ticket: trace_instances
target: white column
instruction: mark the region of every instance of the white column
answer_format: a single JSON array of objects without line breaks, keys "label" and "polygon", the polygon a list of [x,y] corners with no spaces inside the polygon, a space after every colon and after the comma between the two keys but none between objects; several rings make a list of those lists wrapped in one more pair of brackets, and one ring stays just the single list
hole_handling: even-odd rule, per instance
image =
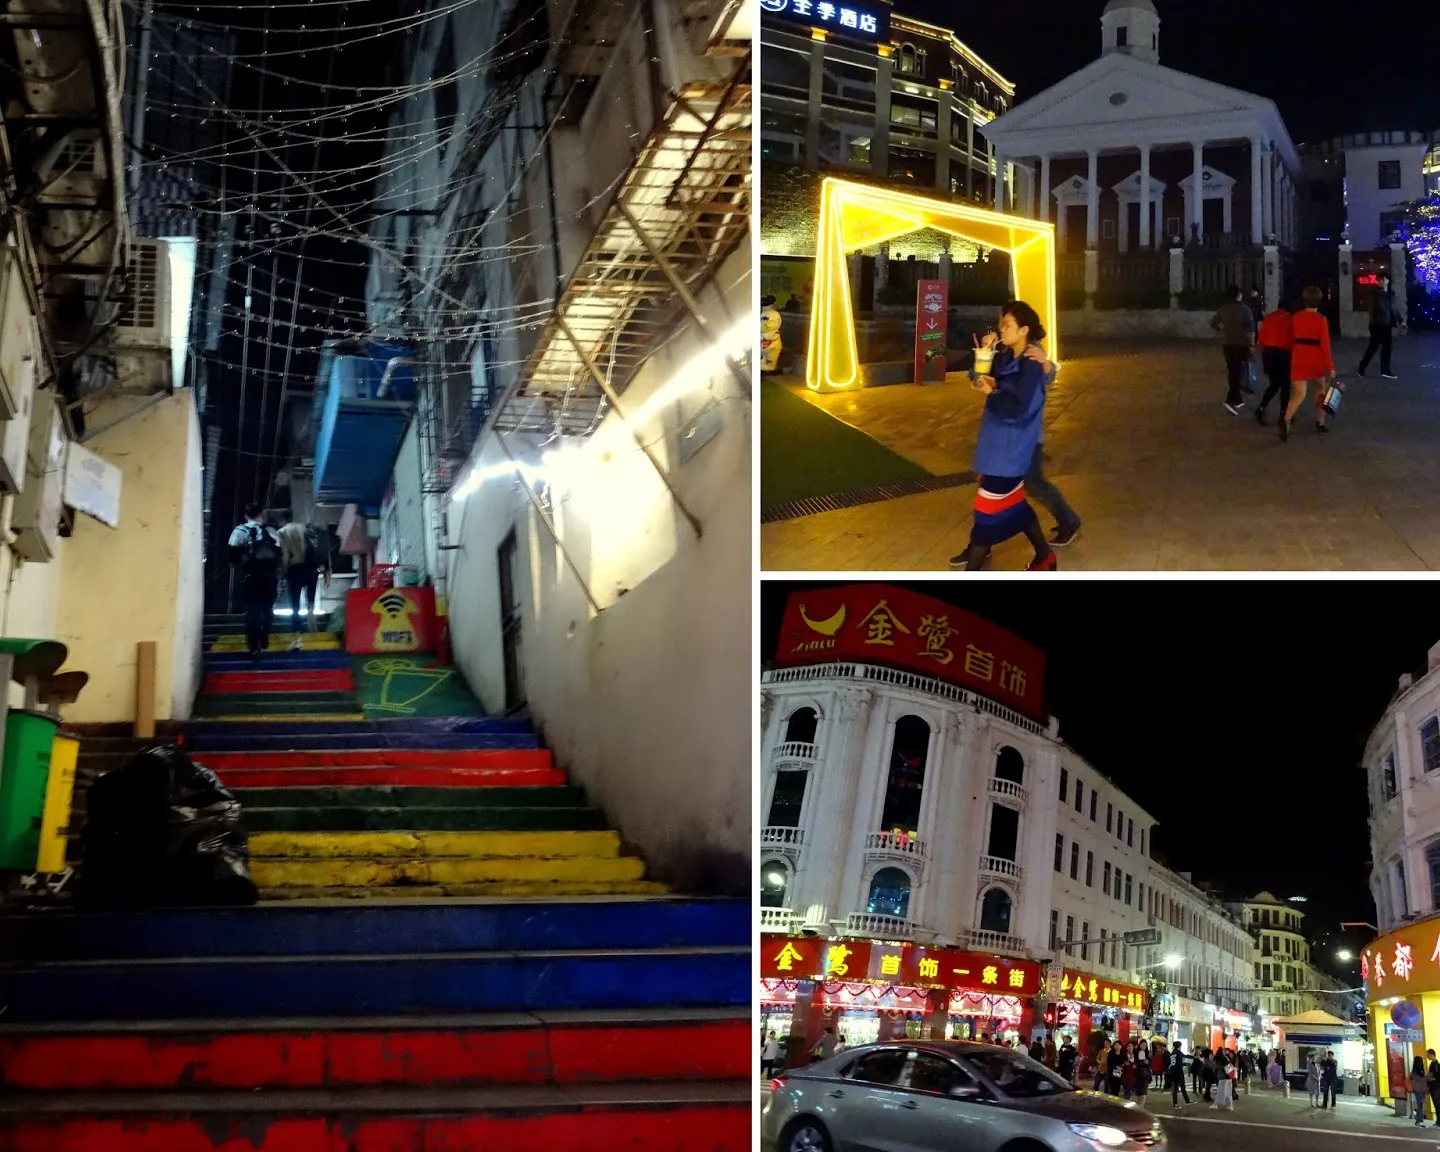
[{"label": "white column", "polygon": [[1251,241],[1254,246],[1261,246],[1264,242],[1262,204],[1262,171],[1263,141],[1259,136],[1251,138]]},{"label": "white column", "polygon": [[1233,225],[1233,190],[1227,190],[1224,195],[1223,200],[1222,223],[1222,232],[1226,234],[1231,233]]},{"label": "white column", "polygon": [[1117,236],[1118,252],[1123,253],[1129,252],[1128,215],[1129,202],[1122,197],[1118,197],[1117,222]]},{"label": "white column", "polygon": [[1098,150],[1090,149],[1089,156],[1088,176],[1089,180],[1087,207],[1087,248],[1097,248],[1099,236],[1099,196],[1098,173]]},{"label": "white column", "polygon": [[1040,157],[1040,183],[1038,219],[1049,222],[1052,218],[1052,212],[1050,190],[1050,156],[1046,154]]},{"label": "white column", "polygon": [[1282,194],[1281,189],[1281,182],[1284,170],[1282,161],[1272,143],[1272,216],[1271,231],[1278,235],[1280,228],[1280,219]]},{"label": "white column", "polygon": [[1057,233],[1056,240],[1057,254],[1064,253],[1066,249],[1067,225],[1068,215],[1067,206],[1062,202],[1056,208]]},{"label": "white column", "polygon": [[[1140,181],[1140,201],[1139,246],[1141,250],[1148,250],[1152,247],[1151,226],[1150,165],[1150,146],[1146,144],[1141,146]],[[1128,218],[1126,224],[1128,230]]]},{"label": "white column", "polygon": [[989,144],[989,155],[993,184],[993,207],[996,212],[1004,212],[1004,158],[998,151],[993,144]]},{"label": "white column", "polygon": [[1275,206],[1273,156],[1273,145],[1267,142],[1263,162],[1263,226],[1266,239],[1274,232],[1274,212]]},{"label": "white column", "polygon": [[[1203,142],[1193,142],[1192,146],[1193,152],[1193,168],[1191,182],[1190,213],[1191,217],[1189,224],[1192,234],[1203,240]],[[1189,242],[1188,235],[1185,242]]]}]

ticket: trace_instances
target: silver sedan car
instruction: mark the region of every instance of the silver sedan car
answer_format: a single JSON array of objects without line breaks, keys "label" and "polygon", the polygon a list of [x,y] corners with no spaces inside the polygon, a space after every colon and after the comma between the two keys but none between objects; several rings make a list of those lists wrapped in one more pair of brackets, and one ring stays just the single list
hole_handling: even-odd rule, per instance
[{"label": "silver sedan car", "polygon": [[962,1149],[966,1152],[1160,1152],[1165,1141],[1157,1121],[1139,1105],[1075,1088],[1049,1069],[1015,1050],[969,1042],[905,1040],[857,1047],[777,1078],[762,1114],[762,1147],[775,1152],[923,1152]]}]

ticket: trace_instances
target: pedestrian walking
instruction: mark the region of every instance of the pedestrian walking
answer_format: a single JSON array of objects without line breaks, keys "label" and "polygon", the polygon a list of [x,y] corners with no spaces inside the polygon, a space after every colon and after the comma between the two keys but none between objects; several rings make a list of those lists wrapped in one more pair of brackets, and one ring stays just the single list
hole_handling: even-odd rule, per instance
[{"label": "pedestrian walking", "polygon": [[276,533],[263,522],[264,507],[257,503],[251,503],[245,507],[245,520],[232,531],[228,543],[231,564],[238,568],[245,621],[247,648],[252,660],[257,660],[268,647],[278,583],[280,548]]},{"label": "pedestrian walking", "polygon": [[1436,1118],[1435,1127],[1440,1128],[1440,1062],[1437,1062],[1435,1049],[1426,1049],[1426,1058],[1428,1062],[1427,1073],[1430,1082],[1429,1091],[1433,1110]]},{"label": "pedestrian walking", "polygon": [[1212,1109],[1223,1110],[1233,1110],[1234,1093],[1233,1089],[1235,1069],[1225,1049],[1215,1052],[1214,1061],[1215,1083],[1214,1099],[1211,1105]]},{"label": "pedestrian walking", "polygon": [[1302,294],[1303,309],[1293,316],[1293,346],[1291,368],[1291,398],[1279,425],[1280,439],[1288,440],[1289,429],[1304,400],[1310,383],[1314,382],[1317,387],[1315,414],[1317,432],[1326,433],[1324,399],[1326,382],[1335,378],[1335,369],[1331,347],[1329,321],[1318,311],[1321,301],[1320,289],[1310,286]]},{"label": "pedestrian walking", "polygon": [[[974,571],[982,567],[991,548],[1023,533],[1036,552],[1026,570],[1051,572],[1057,567],[1056,558],[1025,495],[1025,474],[1030,470],[1039,440],[1047,383],[1054,375],[1054,366],[1038,348],[1046,333],[1034,309],[1022,301],[1010,301],[1002,310],[999,334],[987,334],[977,354],[978,365],[971,370],[971,379],[986,396],[973,463],[978,485],[970,542],[967,550],[951,558],[950,565]],[[989,360],[989,372],[978,371]],[[1036,345],[1038,355],[1028,353]]]},{"label": "pedestrian walking", "polygon": [[1268,1068],[1268,1079],[1271,1086],[1275,1088],[1280,1088],[1284,1082],[1284,1067],[1278,1057],[1278,1052],[1272,1052]]},{"label": "pedestrian walking", "polygon": [[1369,313],[1369,342],[1359,364],[1358,375],[1363,377],[1377,350],[1380,354],[1382,378],[1392,380],[1399,378],[1392,372],[1392,349],[1393,333],[1396,327],[1404,328],[1404,320],[1399,316],[1389,276],[1382,273],[1379,277],[1379,286],[1371,302]]},{"label": "pedestrian walking", "polygon": [[[1053,547],[1063,547],[1073,542],[1081,529],[1081,519],[1055,484],[1044,473],[1044,431],[1042,419],[1038,432],[1038,438],[1031,462],[1024,478],[1026,490],[1057,522],[1048,542]],[[1037,344],[1026,350],[1026,355],[1048,364],[1043,351]],[[1045,382],[1046,392],[1058,374],[1058,365],[1049,365],[1053,370],[1047,372]]]},{"label": "pedestrian walking", "polygon": [[761,1059],[762,1075],[769,1077],[773,1075],[779,1063],[779,1046],[777,1033],[773,1030],[768,1033],[762,1046]]},{"label": "pedestrian walking", "polygon": [[1125,1057],[1122,1047],[1118,1039],[1113,1042],[1109,1051],[1105,1057],[1105,1091],[1110,1095],[1118,1097],[1121,1095]]},{"label": "pedestrian walking", "polygon": [[326,529],[297,522],[291,514],[277,534],[281,549],[281,564],[284,572],[292,613],[292,651],[302,647],[301,634],[307,630],[307,622],[301,611],[301,598],[303,593],[308,614],[308,631],[313,632],[317,629],[317,587],[322,577],[326,589],[331,585],[332,573],[328,533]]},{"label": "pedestrian walking", "polygon": [[838,1040],[833,1027],[827,1027],[821,1037],[812,1050],[812,1056],[817,1061],[827,1059],[835,1053]]},{"label": "pedestrian walking", "polygon": [[1078,1052],[1070,1036],[1065,1035],[1057,1056],[1057,1070],[1060,1076],[1068,1082],[1074,1082]]},{"label": "pedestrian walking", "polygon": [[1135,1084],[1134,1088],[1136,1101],[1142,1107],[1146,1106],[1148,1094],[1152,1081],[1152,1069],[1148,1051],[1142,1055],[1137,1050],[1137,1057],[1135,1069]]},{"label": "pedestrian walking", "polygon": [[1045,1066],[1053,1070],[1057,1068],[1058,1051],[1055,1042],[1053,1032],[1047,1032],[1044,1047],[1044,1051],[1043,1062]]},{"label": "pedestrian walking", "polygon": [[1293,310],[1287,301],[1260,321],[1258,339],[1262,370],[1269,382],[1255,413],[1256,422],[1266,424],[1265,413],[1272,399],[1277,399],[1282,418],[1291,395],[1291,360],[1294,343]]},{"label": "pedestrian walking", "polygon": [[1429,1096],[1430,1081],[1424,1056],[1416,1055],[1413,1059],[1410,1074],[1410,1088],[1411,1100],[1414,1113],[1414,1126],[1422,1127],[1425,1119],[1426,1103]]},{"label": "pedestrian walking", "polygon": [[1220,332],[1227,376],[1227,391],[1225,407],[1231,414],[1238,415],[1244,406],[1242,387],[1248,383],[1248,369],[1255,330],[1255,322],[1252,312],[1244,303],[1241,287],[1232,284],[1227,290],[1226,299],[1215,313],[1210,323],[1212,330]]},{"label": "pedestrian walking", "polygon": [[[1179,1110],[1179,1100],[1182,1095],[1187,1105],[1191,1102],[1185,1087],[1185,1060],[1181,1041],[1174,1041],[1167,1075],[1168,1085],[1172,1091],[1172,1108]],[[1193,1065],[1193,1055],[1191,1059]]]},{"label": "pedestrian walking", "polygon": [[1332,1109],[1336,1106],[1336,1091],[1339,1077],[1337,1064],[1332,1050],[1328,1050],[1321,1062],[1321,1109],[1328,1107]]},{"label": "pedestrian walking", "polygon": [[1319,1107],[1320,1102],[1320,1092],[1321,1076],[1320,1069],[1316,1056],[1312,1053],[1308,1059],[1306,1074],[1306,1088],[1311,1108]]}]

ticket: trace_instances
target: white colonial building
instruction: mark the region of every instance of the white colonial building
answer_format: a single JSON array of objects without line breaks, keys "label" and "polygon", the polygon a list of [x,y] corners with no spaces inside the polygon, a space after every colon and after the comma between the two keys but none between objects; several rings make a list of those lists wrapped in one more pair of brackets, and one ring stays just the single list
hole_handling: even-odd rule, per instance
[{"label": "white colonial building", "polygon": [[1008,206],[997,193],[996,205],[1056,222],[1062,248],[1121,251],[1170,247],[1176,239],[1225,246],[1293,245],[1297,237],[1296,191],[1300,160],[1274,101],[1165,67],[1160,62],[1160,16],[1151,0],[1109,0],[1102,15],[1102,55],[1098,60],[996,118],[985,130],[1001,166],[1013,165],[1031,178],[1016,180],[1020,198]]},{"label": "white colonial building", "polygon": [[[1150,857],[1155,819],[1059,739],[1058,722],[1043,725],[977,693],[923,675],[865,663],[849,662],[771,669],[763,674],[762,931],[914,941],[1045,960],[1065,957],[1062,964],[1119,982],[1158,977],[1175,999],[1247,1011],[1253,985],[1249,939],[1218,902]],[[1159,946],[1126,947],[1124,932],[1160,927]]]},{"label": "white colonial building", "polygon": [[1311,965],[1310,946],[1304,932],[1304,914],[1296,900],[1281,899],[1266,890],[1228,906],[1249,932],[1259,1011],[1263,1017],[1282,1018],[1323,1008],[1321,993],[1337,983]]},{"label": "white colonial building", "polygon": [[1370,807],[1371,884],[1380,930],[1386,934],[1410,922],[1440,915],[1440,646],[1439,642],[1429,651],[1427,667],[1417,674],[1401,676],[1397,692],[1367,741],[1364,758]]}]

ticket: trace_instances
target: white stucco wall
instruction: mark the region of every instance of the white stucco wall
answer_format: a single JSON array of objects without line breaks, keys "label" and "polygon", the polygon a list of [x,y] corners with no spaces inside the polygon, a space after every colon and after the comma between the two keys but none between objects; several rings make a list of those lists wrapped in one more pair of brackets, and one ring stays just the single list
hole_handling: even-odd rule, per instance
[{"label": "white stucco wall", "polygon": [[[1423,143],[1346,149],[1345,157],[1345,204],[1350,240],[1355,249],[1363,251],[1381,247],[1388,240],[1380,235],[1380,215],[1400,204],[1425,196],[1423,164],[1429,145]],[[1383,161],[1399,161],[1401,174],[1401,188],[1383,190],[1379,189],[1379,164]]]},{"label": "white stucco wall", "polygon": [[176,397],[188,411],[182,494],[178,520],[183,544],[178,554],[171,684],[171,719],[189,719],[202,677],[202,642],[204,607],[204,556],[203,443],[193,391],[176,392]]},{"label": "white stucco wall", "polygon": [[[455,660],[478,697],[493,711],[504,703],[497,550],[513,527],[520,557],[521,641],[528,706],[558,760],[648,861],[654,875],[685,888],[748,892],[750,884],[750,730],[751,442],[749,397],[693,325],[683,322],[674,338],[653,357],[622,398],[627,415],[665,465],[704,531],[698,540],[621,421],[612,412],[589,441],[555,452],[513,437],[507,441],[531,466],[526,475],[549,482],[557,532],[601,610],[595,613],[493,437],[483,440],[447,517],[450,544],[450,623]],[[698,297],[713,329],[746,354],[752,342],[749,245],[736,252]],[[719,430],[683,465],[679,457],[680,434],[703,412]]]}]

